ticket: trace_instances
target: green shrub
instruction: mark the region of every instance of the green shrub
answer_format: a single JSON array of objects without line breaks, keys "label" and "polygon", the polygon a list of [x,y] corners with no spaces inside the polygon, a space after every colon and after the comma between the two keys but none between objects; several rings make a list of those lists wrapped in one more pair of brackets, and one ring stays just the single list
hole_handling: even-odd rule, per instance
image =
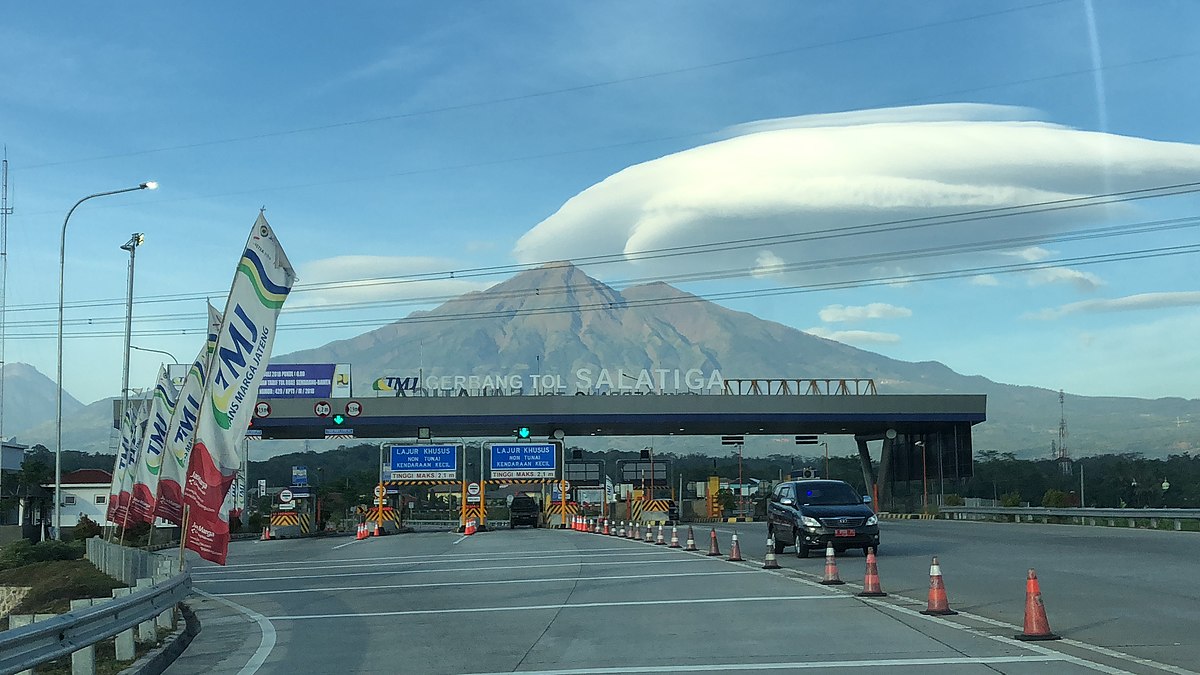
[{"label": "green shrub", "polygon": [[85,515],[81,515],[78,523],[72,530],[72,538],[78,540],[84,540],[96,536],[100,536],[102,529],[100,525],[93,521]]},{"label": "green shrub", "polygon": [[1000,495],[1000,499],[1002,507],[1019,507],[1021,503],[1021,495],[1017,492],[1009,492]]},{"label": "green shrub", "polygon": [[32,544],[27,540],[22,539],[5,546],[0,552],[0,570],[12,569],[38,562],[66,560],[76,560],[82,558],[84,554],[84,547],[82,542],[63,542],[52,540],[44,541],[37,544]]},{"label": "green shrub", "polygon": [[1068,495],[1063,491],[1051,488],[1046,490],[1043,496],[1041,506],[1049,508],[1060,508],[1068,506]]},{"label": "green shrub", "polygon": [[961,496],[957,494],[947,494],[944,498],[944,506],[965,506],[965,499]]}]

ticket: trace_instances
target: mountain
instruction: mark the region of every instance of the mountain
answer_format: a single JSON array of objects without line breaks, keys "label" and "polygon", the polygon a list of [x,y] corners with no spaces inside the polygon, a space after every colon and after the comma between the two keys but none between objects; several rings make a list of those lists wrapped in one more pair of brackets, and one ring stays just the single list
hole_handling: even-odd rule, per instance
[{"label": "mountain", "polygon": [[[54,425],[57,389],[55,382],[30,365],[18,362],[4,364],[1,371],[4,384],[3,413],[4,426],[3,435],[9,437],[23,437],[27,431],[48,421]],[[62,406],[64,419],[75,414],[85,406],[64,390]]]},{"label": "mountain", "polygon": [[[554,263],[517,275],[486,290],[465,294],[429,311],[416,312],[403,319],[355,337],[271,358],[274,363],[352,363],[355,396],[373,396],[372,381],[385,375],[418,376],[517,374],[527,383],[529,375],[559,374],[573,383],[576,368],[623,370],[628,373],[655,368],[717,370],[726,378],[872,378],[880,394],[927,393],[987,393],[988,421],[974,428],[975,450],[994,450],[1028,458],[1049,457],[1051,440],[1057,439],[1060,414],[1058,391],[999,383],[983,377],[959,374],[939,362],[906,363],[716,305],[661,282],[631,286],[618,291],[592,278],[570,263]],[[1074,456],[1135,452],[1151,457],[1200,451],[1194,425],[1200,423],[1200,400],[1067,396],[1065,402],[1069,428],[1068,446]],[[17,435],[13,418],[44,420],[40,425],[20,431],[20,443],[54,445],[54,383],[23,363],[6,368],[6,435]],[[64,400],[63,448],[106,453],[110,449],[112,398],[84,406],[68,396]],[[724,452],[722,447],[698,441],[657,439],[656,446],[668,451]],[[254,445],[255,460],[296,449],[285,441],[262,441]],[[747,445],[746,454],[792,453],[796,446],[767,442]],[[646,439],[604,439],[612,448],[637,449]],[[849,439],[832,439],[830,453],[853,453]],[[338,446],[338,441],[313,441],[314,451]]]},{"label": "mountain", "polygon": [[[486,290],[465,295],[357,337],[273,358],[274,363],[352,363],[356,396],[372,396],[371,383],[383,375],[421,376],[560,373],[569,378],[579,368],[622,368],[628,373],[653,368],[719,370],[725,378],[873,378],[880,393],[987,393],[989,421],[975,428],[975,447],[1031,457],[1049,457],[1051,440],[1057,440],[1060,415],[1058,391],[998,383],[986,378],[959,374],[939,362],[910,363],[882,356],[717,305],[660,282],[628,287],[620,292],[592,278],[570,263],[553,263],[517,275]],[[1074,456],[1128,452],[1157,456],[1200,450],[1189,424],[1200,423],[1200,400],[1068,396],[1064,396],[1069,428],[1068,445]]]}]

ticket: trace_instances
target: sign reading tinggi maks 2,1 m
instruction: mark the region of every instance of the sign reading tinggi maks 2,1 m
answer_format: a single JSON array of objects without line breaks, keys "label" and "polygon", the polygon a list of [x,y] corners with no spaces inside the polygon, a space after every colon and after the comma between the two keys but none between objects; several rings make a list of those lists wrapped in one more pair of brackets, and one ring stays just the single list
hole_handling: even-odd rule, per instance
[{"label": "sign reading tinggi maks 2,1 m", "polygon": [[406,480],[451,479],[457,478],[459,450],[461,446],[455,445],[386,445],[388,462],[384,472],[384,480]]},{"label": "sign reading tinggi maks 2,1 m", "polygon": [[538,478],[554,478],[556,474],[557,445],[550,443],[522,443],[518,444],[490,444],[490,469],[492,478],[503,479]]}]

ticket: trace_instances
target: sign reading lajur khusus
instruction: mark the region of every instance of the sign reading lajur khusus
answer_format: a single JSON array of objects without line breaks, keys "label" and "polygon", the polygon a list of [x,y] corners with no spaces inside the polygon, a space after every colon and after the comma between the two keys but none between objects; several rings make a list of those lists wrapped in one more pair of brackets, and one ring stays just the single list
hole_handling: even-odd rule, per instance
[{"label": "sign reading lajur khusus", "polygon": [[551,443],[518,443],[514,444],[490,444],[490,465],[491,477],[499,479],[539,478],[554,478],[556,474],[558,447]]},{"label": "sign reading lajur khusus", "polygon": [[395,480],[452,479],[457,478],[458,460],[461,445],[390,445],[385,447],[385,455],[384,480]]}]

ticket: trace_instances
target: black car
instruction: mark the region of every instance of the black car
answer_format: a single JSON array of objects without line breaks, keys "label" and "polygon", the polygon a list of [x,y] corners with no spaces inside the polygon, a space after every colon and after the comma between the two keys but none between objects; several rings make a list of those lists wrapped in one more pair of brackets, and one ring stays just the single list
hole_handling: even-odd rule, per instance
[{"label": "black car", "polygon": [[510,529],[514,528],[519,525],[525,525],[536,528],[540,526],[541,507],[537,500],[527,495],[519,495],[514,497],[510,505]]},{"label": "black car", "polygon": [[786,546],[795,545],[798,557],[806,558],[810,549],[824,550],[831,541],[836,552],[842,552],[850,548],[861,548],[865,554],[870,548],[878,551],[879,541],[878,517],[866,504],[870,503],[870,497],[860,497],[853,487],[843,481],[829,480],[800,480],[780,483],[771,494],[768,504],[769,533],[774,538],[775,554],[782,553]]}]

